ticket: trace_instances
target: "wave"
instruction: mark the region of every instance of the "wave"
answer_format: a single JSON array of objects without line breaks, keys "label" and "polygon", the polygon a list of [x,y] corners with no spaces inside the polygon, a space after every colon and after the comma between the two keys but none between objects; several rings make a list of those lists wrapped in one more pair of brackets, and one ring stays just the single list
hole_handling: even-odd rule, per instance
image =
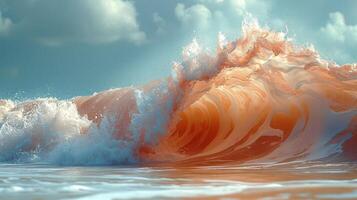
[{"label": "wave", "polygon": [[183,62],[174,64],[171,76],[165,79],[152,82],[143,86],[113,89],[92,95],[65,100],[46,98],[16,102],[9,100],[0,100],[0,162],[46,162],[68,165],[98,165],[154,163],[189,165],[237,164],[251,162],[283,162],[295,160],[312,160],[321,159],[357,161],[357,76],[357,64],[348,64],[340,66],[330,61],[323,60],[313,48],[295,46],[282,32],[275,32],[254,23],[244,23],[242,27],[242,37],[235,41],[229,42],[220,34],[216,53],[205,52],[195,40],[183,50]]}]

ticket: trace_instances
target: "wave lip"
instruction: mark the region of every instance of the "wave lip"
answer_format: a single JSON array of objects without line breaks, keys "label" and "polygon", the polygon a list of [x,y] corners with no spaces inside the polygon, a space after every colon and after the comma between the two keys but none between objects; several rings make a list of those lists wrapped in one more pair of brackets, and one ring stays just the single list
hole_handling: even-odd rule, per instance
[{"label": "wave lip", "polygon": [[[228,43],[223,41],[227,45],[218,45],[217,55],[209,56],[205,52],[199,53],[192,58],[186,60],[176,68],[179,78],[179,85],[182,95],[178,105],[175,109],[167,133],[148,155],[158,160],[164,158],[170,160],[177,160],[186,164],[239,163],[251,161],[287,161],[297,159],[318,159],[338,155],[348,160],[356,160],[356,141],[357,76],[356,65],[346,65],[340,66],[322,59],[314,49],[297,47],[293,45],[284,33],[278,33],[263,29],[255,24],[244,24],[242,37],[236,41]],[[195,78],[185,75],[195,73]]]}]

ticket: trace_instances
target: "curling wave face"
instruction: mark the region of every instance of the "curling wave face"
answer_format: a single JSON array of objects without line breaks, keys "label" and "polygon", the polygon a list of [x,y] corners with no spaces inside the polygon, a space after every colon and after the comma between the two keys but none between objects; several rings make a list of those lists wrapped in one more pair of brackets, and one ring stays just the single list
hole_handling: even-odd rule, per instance
[{"label": "curling wave face", "polygon": [[237,164],[245,162],[279,162],[295,160],[306,160],[327,159],[357,161],[357,65],[353,64],[340,66],[324,60],[311,48],[301,48],[294,46],[284,33],[278,33],[263,29],[255,24],[243,24],[242,37],[236,41],[228,42],[220,35],[217,51],[214,55],[204,51],[195,41],[183,50],[183,63],[178,63],[173,66],[172,75],[166,79],[152,82],[144,86],[115,89],[84,97],[77,97],[71,100],[42,99],[20,102],[6,100],[0,101],[0,161],[38,161],[72,165],[92,165],[150,163],[160,163],[185,165]]}]

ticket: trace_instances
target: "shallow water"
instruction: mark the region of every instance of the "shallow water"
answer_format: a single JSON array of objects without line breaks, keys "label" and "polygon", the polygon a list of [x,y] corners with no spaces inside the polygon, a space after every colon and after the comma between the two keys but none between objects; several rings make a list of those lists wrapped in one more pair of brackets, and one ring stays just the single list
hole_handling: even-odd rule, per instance
[{"label": "shallow water", "polygon": [[357,199],[357,163],[337,163],[339,164],[316,162],[295,162],[282,164],[261,164],[217,167],[182,167],[178,168],[170,167],[74,167],[51,166],[42,164],[0,164],[0,187],[1,199],[124,199],[256,199],[294,199],[298,198],[309,199]]}]

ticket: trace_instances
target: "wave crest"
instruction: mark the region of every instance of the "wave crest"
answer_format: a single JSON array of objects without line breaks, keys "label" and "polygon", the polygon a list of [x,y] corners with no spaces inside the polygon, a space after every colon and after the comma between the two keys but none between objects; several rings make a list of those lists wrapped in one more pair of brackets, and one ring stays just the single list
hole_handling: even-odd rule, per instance
[{"label": "wave crest", "polygon": [[0,157],[1,161],[18,160],[21,156],[29,153],[36,156],[38,160],[66,164],[116,164],[146,162],[153,162],[183,164],[220,164],[250,162],[277,162],[301,159],[316,159],[329,158],[351,160],[356,160],[357,130],[357,66],[353,64],[340,66],[322,59],[313,48],[296,47],[283,33],[261,28],[255,23],[243,24],[242,38],[229,43],[220,34],[216,54],[205,52],[196,41],[183,50],[183,62],[174,64],[171,76],[166,79],[150,83],[144,86],[109,90],[86,97],[78,97],[68,101],[61,101],[54,99],[41,99],[17,103],[8,100],[0,102]]}]

